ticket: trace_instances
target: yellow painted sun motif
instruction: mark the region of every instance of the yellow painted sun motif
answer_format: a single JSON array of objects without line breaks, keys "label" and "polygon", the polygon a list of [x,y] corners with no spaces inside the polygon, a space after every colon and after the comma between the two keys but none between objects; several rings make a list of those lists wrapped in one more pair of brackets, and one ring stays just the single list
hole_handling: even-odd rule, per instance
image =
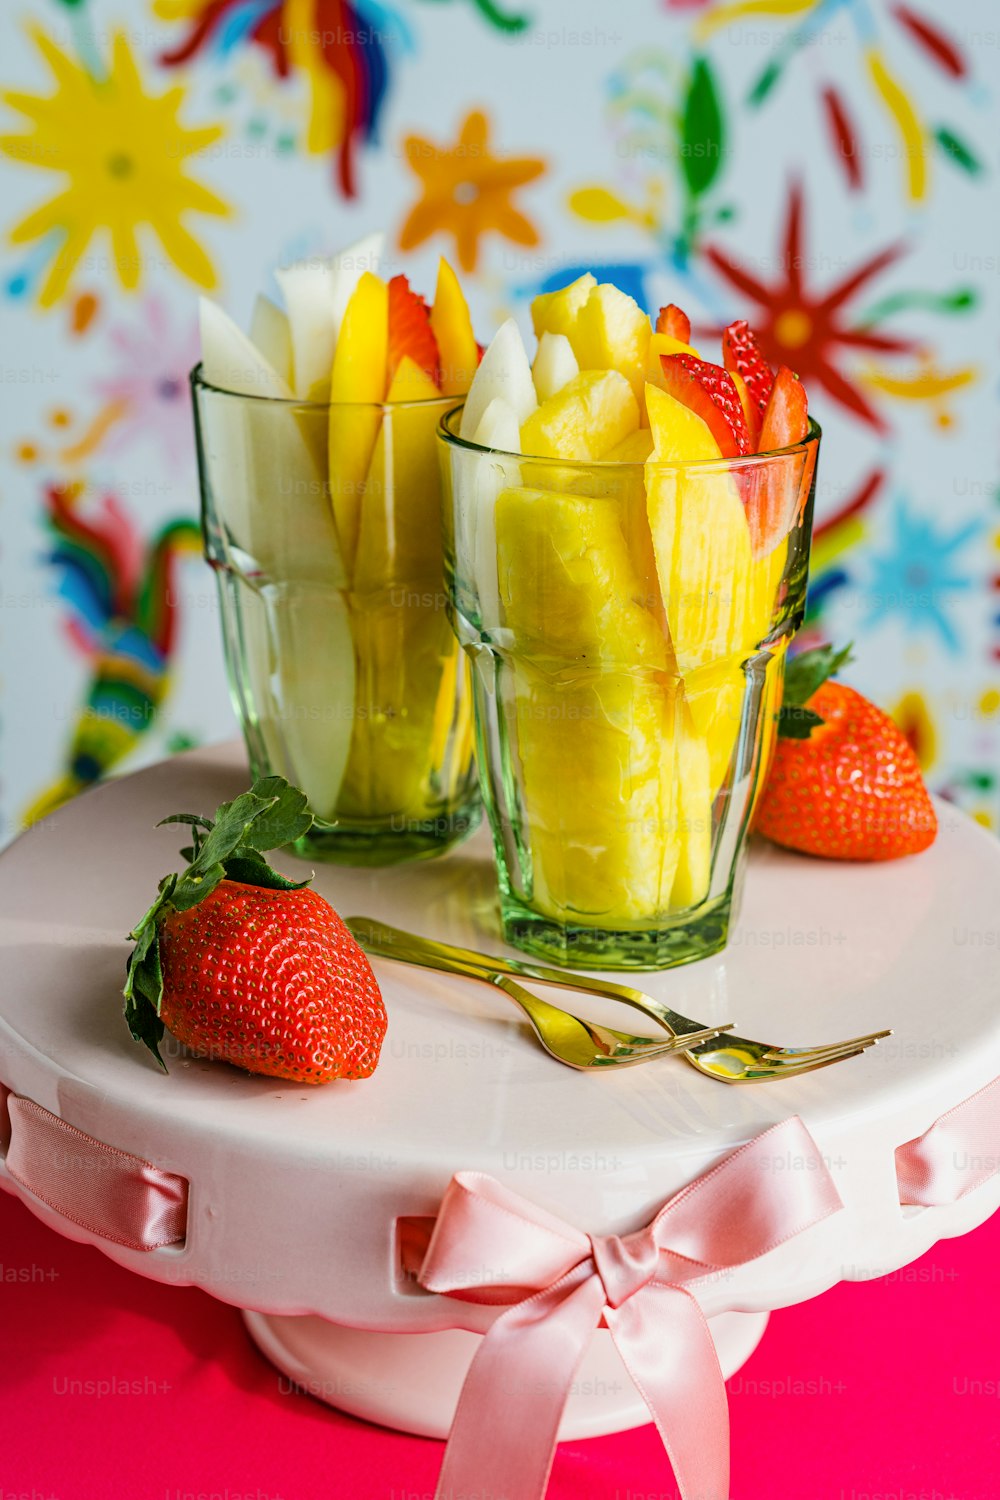
[{"label": "yellow painted sun motif", "polygon": [[456,145],[440,147],[418,136],[406,137],[404,148],[408,163],[421,182],[422,195],[408,215],[400,231],[400,247],[405,250],[419,246],[437,231],[453,235],[460,265],[467,272],[475,271],[481,235],[492,231],[519,245],[537,245],[539,237],[533,223],[510,202],[513,191],[543,174],[546,163],[534,158],[498,158],[489,149],[489,123],[482,111],[473,111],[465,118]]},{"label": "yellow painted sun motif", "polygon": [[32,127],[26,134],[0,136],[0,151],[33,169],[61,173],[67,181],[60,191],[14,226],[8,237],[13,244],[30,244],[51,236],[58,242],[38,296],[43,307],[58,303],[95,236],[102,232],[110,238],[110,262],[124,288],[133,290],[141,284],[144,259],[137,232],[146,227],[158,239],[166,256],[182,275],[201,287],[212,288],[218,279],[208,253],[181,221],[189,212],[225,216],[232,212],[224,200],[185,173],[185,162],[222,136],[220,125],[188,129],[177,118],[185,97],[183,88],[174,86],[158,97],[146,92],[125,35],[114,36],[107,76],[96,80],[38,28],[30,32],[53,74],[56,90],[48,96],[5,91],[3,101],[28,119]]}]

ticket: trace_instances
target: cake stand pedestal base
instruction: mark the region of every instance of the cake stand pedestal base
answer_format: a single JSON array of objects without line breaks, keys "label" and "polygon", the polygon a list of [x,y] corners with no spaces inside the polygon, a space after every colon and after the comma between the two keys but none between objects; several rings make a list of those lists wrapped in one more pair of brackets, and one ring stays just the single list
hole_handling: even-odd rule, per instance
[{"label": "cake stand pedestal base", "polygon": [[[460,1330],[405,1334],[364,1331],[341,1326],[315,1316],[268,1315],[247,1311],[243,1315],[251,1336],[268,1359],[297,1387],[337,1408],[368,1421],[422,1436],[443,1439],[447,1437],[466,1372],[483,1335]],[[560,1441],[625,1431],[651,1421],[649,1412],[636,1391],[607,1330],[599,1328],[594,1335],[572,1387],[560,1429]],[[751,1355],[765,1331],[768,1313],[725,1312],[708,1319],[725,1379],[733,1375]]]}]

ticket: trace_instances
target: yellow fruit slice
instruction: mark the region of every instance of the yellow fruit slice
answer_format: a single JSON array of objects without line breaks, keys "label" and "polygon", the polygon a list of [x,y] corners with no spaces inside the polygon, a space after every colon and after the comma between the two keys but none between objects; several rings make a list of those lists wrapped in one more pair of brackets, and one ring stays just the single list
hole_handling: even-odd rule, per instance
[{"label": "yellow fruit slice", "polygon": [[345,568],[350,576],[357,547],[361,497],[381,424],[379,405],[385,398],[388,337],[388,289],[386,283],[370,272],[364,272],[347,306],[336,347],[331,377],[329,432],[329,465],[331,498]]},{"label": "yellow fruit slice", "polygon": [[535,335],[540,339],[545,332],[565,335],[571,339],[581,310],[587,301],[591,291],[597,286],[596,278],[589,272],[567,286],[549,293],[540,294],[532,300],[531,313]]},{"label": "yellow fruit slice", "polygon": [[441,408],[439,400],[425,406],[405,403],[431,401],[441,395],[430,378],[407,356],[401,360],[390,389],[384,420],[377,439],[359,510],[359,528],[353,590],[356,595],[374,595],[405,586],[438,588],[441,574],[441,520],[440,481],[436,458],[435,435]]},{"label": "yellow fruit slice", "polygon": [[404,356],[394,376],[361,501],[351,611],[356,669],[356,690],[350,752],[338,803],[339,816],[353,820],[395,817],[417,822],[433,817],[444,794],[438,776],[459,683],[465,684],[465,670],[444,607],[441,501],[435,433],[441,410],[440,392],[423,370]]},{"label": "yellow fruit slice", "polygon": [[677,844],[664,836],[673,821],[673,691],[665,676],[669,654],[661,630],[644,606],[614,502],[520,486],[502,492],[496,508],[500,593],[512,645],[508,661],[535,903],[550,915],[592,923],[640,921],[653,917],[666,901],[673,879]]},{"label": "yellow fruit slice", "polygon": [[441,391],[447,395],[463,395],[467,392],[478,367],[479,355],[468,306],[455,272],[443,257],[439,263],[435,294],[430,316],[430,326],[438,345],[441,374]]},{"label": "yellow fruit slice", "polygon": [[[731,658],[710,663],[688,674],[684,681],[685,695],[696,731],[704,738],[709,758],[709,778],[713,799],[725,780],[737,741],[748,685],[742,662],[755,655],[768,634],[775,608],[776,593],[783,571],[788,544],[784,541],[774,553],[752,563],[745,621],[745,635]],[[773,665],[768,670],[768,683],[773,683]]]},{"label": "yellow fruit slice", "polygon": [[443,393],[424,369],[420,366],[409,355],[404,355],[399,362],[385,397],[386,404],[419,402],[440,399]]},{"label": "yellow fruit slice", "polygon": [[722,454],[707,424],[688,407],[671,395],[655,386],[646,386],[645,397],[656,460],[667,463],[688,463],[722,459]]},{"label": "yellow fruit slice", "polygon": [[659,627],[641,602],[641,590],[613,503],[556,491],[521,486],[505,489],[497,499],[495,517],[501,598],[507,604],[506,623],[516,638],[516,650],[554,673],[566,665],[609,663],[663,672],[668,666],[667,646]]},{"label": "yellow fruit slice", "polygon": [[752,830],[755,812],[766,783],[778,735],[778,716],[782,703],[785,664],[788,642],[783,640],[778,646],[772,659],[768,665],[761,709],[763,724],[758,777],[750,812],[749,824]]},{"label": "yellow fruit slice", "polygon": [[649,318],[632,298],[611,283],[593,287],[568,336],[581,369],[615,369],[627,378],[638,401],[642,399],[651,329]]},{"label": "yellow fruit slice", "polygon": [[709,663],[729,660],[745,649],[748,641],[748,597],[753,573],[748,523],[738,490],[726,471],[699,471],[697,465],[672,468],[659,467],[664,460],[676,463],[718,457],[718,449],[704,421],[664,392],[647,385],[647,401],[655,447],[646,469],[647,506],[659,581],[678,669],[683,676]]},{"label": "yellow fruit slice", "polygon": [[[684,353],[699,357],[698,352],[694,347],[665,334],[654,331],[651,335],[648,346],[645,371],[646,382],[661,389],[665,389],[663,372],[660,360],[660,355]],[[643,424],[649,422],[645,406],[645,399],[643,394]]]},{"label": "yellow fruit slice", "polygon": [[536,456],[581,461],[599,459],[638,427],[639,417],[638,406],[627,380],[614,370],[584,370],[529,416],[521,429],[522,452]]},{"label": "yellow fruit slice", "polygon": [[712,831],[712,798],[710,758],[706,741],[695,726],[687,702],[680,701],[675,716],[676,836],[678,855],[670,899],[670,909],[680,911],[696,906],[707,896],[711,875]]},{"label": "yellow fruit slice", "polygon": [[631,433],[613,448],[604,454],[604,460],[630,464],[644,464],[651,457],[653,449],[653,438],[648,428],[641,428]]}]

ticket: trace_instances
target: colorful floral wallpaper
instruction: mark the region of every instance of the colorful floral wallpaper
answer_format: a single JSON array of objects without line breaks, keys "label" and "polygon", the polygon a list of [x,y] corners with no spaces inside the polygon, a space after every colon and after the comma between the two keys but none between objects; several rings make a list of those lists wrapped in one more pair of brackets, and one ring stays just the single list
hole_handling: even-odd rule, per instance
[{"label": "colorful floral wallpaper", "polygon": [[343,245],[381,225],[418,286],[431,289],[440,252],[461,266],[483,337],[509,311],[526,321],[528,298],[592,267],[649,305],[680,301],[705,347],[732,317],[748,316],[772,358],[800,371],[825,432],[807,632],[856,642],[851,680],[891,709],[917,746],[931,784],[989,826],[1000,825],[1000,492],[997,485],[997,93],[1000,32],[992,0],[945,7],[930,0],[627,0],[101,0],[7,0],[0,15],[0,194],[3,421],[0,460],[0,826],[3,836],[99,777],[235,731],[221,664],[212,580],[200,558],[187,374],[196,357],[196,294],[208,288],[243,322],[276,264]]}]

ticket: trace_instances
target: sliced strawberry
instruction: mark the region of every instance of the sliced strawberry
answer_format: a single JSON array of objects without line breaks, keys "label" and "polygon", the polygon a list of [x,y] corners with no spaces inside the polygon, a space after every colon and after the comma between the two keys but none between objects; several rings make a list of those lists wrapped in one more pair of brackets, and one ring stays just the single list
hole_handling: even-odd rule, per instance
[{"label": "sliced strawberry", "polygon": [[726,369],[737,373],[744,379],[751,402],[756,409],[757,417],[754,425],[759,433],[760,424],[774,384],[774,374],[764,357],[755,335],[745,320],[738,320],[728,326],[723,333],[723,360]]},{"label": "sliced strawberry", "polygon": [[752,450],[750,436],[737,389],[729,373],[719,366],[686,354],[660,355],[665,390],[705,421],[724,458],[746,457]]},{"label": "sliced strawberry", "polygon": [[390,279],[388,287],[388,324],[387,385],[391,384],[397,368],[404,356],[408,356],[440,387],[440,357],[437,342],[430,325],[430,311],[424,298],[411,289],[406,276],[398,275]]},{"label": "sliced strawberry", "polygon": [[795,374],[786,366],[780,366],[777,372],[771,393],[764,412],[758,452],[769,452],[804,441],[808,430],[808,402],[804,387]]},{"label": "sliced strawberry", "polygon": [[655,332],[667,335],[689,345],[691,337],[691,326],[689,317],[676,305],[671,303],[660,308],[655,327]]},{"label": "sliced strawberry", "polygon": [[[783,541],[802,514],[807,501],[816,459],[816,449],[813,443],[803,459],[788,455],[767,460],[746,470],[741,477],[741,489],[750,530],[752,551],[755,558],[766,556]],[[805,438],[808,430],[807,401],[804,387],[790,369],[782,365],[778,371],[762,422],[758,451],[762,455],[797,444]]]}]

